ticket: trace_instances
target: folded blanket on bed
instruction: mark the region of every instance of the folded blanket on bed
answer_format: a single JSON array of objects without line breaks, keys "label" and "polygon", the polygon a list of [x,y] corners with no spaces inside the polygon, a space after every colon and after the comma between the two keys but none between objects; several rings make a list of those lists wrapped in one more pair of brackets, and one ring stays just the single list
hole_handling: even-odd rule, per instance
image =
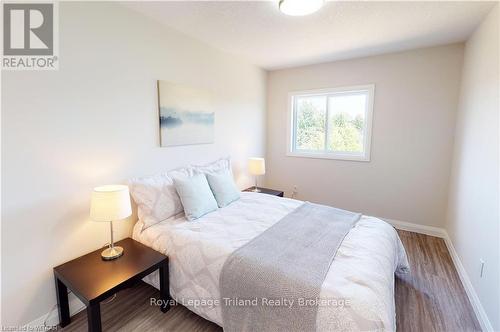
[{"label": "folded blanket on bed", "polygon": [[219,281],[220,287],[224,331],[316,331],[317,298],[319,299],[321,287],[338,248],[347,234],[360,218],[360,214],[321,205],[306,202],[261,234],[231,254],[224,264]]}]

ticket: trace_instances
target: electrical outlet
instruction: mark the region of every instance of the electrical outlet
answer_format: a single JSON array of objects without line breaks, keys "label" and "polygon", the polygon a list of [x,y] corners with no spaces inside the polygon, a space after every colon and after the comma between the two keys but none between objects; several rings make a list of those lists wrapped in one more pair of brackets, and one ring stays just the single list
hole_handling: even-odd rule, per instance
[{"label": "electrical outlet", "polygon": [[480,259],[480,278],[482,278],[484,273],[484,271],[485,263],[483,259]]},{"label": "electrical outlet", "polygon": [[296,197],[298,193],[297,185],[294,185],[293,188],[292,194],[292,198],[296,198]]}]

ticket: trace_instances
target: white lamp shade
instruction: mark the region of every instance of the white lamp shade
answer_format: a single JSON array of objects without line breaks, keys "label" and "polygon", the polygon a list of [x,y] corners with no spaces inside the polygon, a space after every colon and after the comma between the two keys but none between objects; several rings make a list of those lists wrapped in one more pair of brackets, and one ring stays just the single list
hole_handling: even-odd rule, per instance
[{"label": "white lamp shade", "polygon": [[94,188],[91,199],[90,218],[94,221],[111,221],[120,220],[130,216],[132,212],[128,187],[124,185],[107,185]]},{"label": "white lamp shade", "polygon": [[265,174],[265,162],[264,158],[250,158],[248,164],[248,168],[251,175],[261,175]]}]

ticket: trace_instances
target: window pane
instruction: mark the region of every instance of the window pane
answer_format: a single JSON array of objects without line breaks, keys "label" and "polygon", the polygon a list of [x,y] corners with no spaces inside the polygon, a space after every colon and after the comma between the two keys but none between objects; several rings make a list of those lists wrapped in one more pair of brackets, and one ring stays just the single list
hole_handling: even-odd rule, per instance
[{"label": "window pane", "polygon": [[364,93],[340,95],[329,97],[328,105],[329,109],[328,130],[328,135],[327,150],[343,152],[358,152],[362,153],[364,149],[363,145],[366,121],[366,105],[367,95]]},{"label": "window pane", "polygon": [[325,146],[325,137],[326,101],[326,96],[316,96],[314,97],[298,97],[296,100],[296,137],[295,146],[297,150],[324,150]]}]

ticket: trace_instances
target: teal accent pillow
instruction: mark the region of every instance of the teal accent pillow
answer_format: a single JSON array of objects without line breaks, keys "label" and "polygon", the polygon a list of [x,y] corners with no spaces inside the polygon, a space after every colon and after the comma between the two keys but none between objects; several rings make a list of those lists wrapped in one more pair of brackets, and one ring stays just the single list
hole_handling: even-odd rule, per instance
[{"label": "teal accent pillow", "polygon": [[232,176],[231,172],[223,172],[225,173],[213,174],[206,174],[207,179],[211,189],[220,208],[224,207],[228,205],[232,202],[238,200],[240,197],[240,193],[235,184]]},{"label": "teal accent pillow", "polygon": [[174,179],[174,184],[183,206],[186,217],[189,221],[197,219],[204,215],[217,209],[217,203],[207,181],[205,174],[199,174],[191,177]]}]

